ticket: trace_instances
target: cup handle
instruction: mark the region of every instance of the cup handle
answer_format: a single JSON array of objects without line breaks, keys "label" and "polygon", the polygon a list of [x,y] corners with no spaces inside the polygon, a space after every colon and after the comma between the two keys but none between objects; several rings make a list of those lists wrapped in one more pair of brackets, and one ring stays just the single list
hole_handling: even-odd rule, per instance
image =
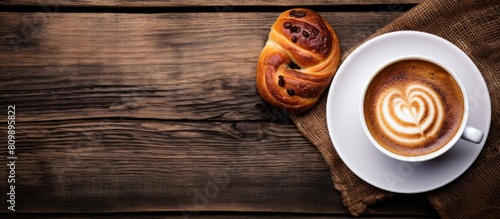
[{"label": "cup handle", "polygon": [[467,141],[478,144],[481,142],[484,136],[484,133],[481,131],[475,128],[470,126],[466,126],[462,135],[461,138]]}]

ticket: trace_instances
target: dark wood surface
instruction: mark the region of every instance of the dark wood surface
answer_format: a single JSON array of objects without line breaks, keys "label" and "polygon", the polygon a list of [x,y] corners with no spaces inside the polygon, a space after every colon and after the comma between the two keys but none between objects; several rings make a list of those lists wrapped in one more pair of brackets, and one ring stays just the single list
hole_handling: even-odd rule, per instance
[{"label": "dark wood surface", "polygon": [[[209,218],[324,218],[349,217],[347,209],[343,207],[340,195],[333,187],[328,168],[317,150],[300,133],[289,118],[264,104],[256,92],[254,79],[257,59],[266,40],[269,28],[283,8],[293,5],[331,5],[319,11],[334,27],[345,51],[393,20],[418,1],[275,1],[98,1],[49,1],[42,5],[35,1],[0,2],[0,103],[4,116],[0,117],[1,124],[7,124],[7,105],[16,105],[16,214],[10,214],[5,201],[0,210],[1,218],[37,218],[41,215],[53,218],[115,217],[166,218],[204,217]],[[433,218],[438,216],[423,194],[398,196],[369,208],[364,217]],[[6,180],[9,173],[5,167],[0,173],[0,191],[8,191]],[[7,140],[7,125],[2,125],[0,137]],[[7,147],[2,147],[1,154],[7,155]],[[125,11],[107,6],[125,7]],[[238,6],[253,6],[250,10]]]},{"label": "dark wood surface", "polygon": [[222,7],[227,6],[303,6],[326,5],[366,5],[389,4],[413,4],[422,2],[424,0],[276,0],[272,1],[258,0],[214,0],[210,1],[202,0],[149,0],[145,1],[139,0],[86,0],[82,1],[66,0],[49,0],[45,1],[31,0],[22,0],[8,1],[1,1],[0,5],[9,6],[62,6],[91,7],[95,6],[100,7],[188,7],[211,6],[218,6]]}]

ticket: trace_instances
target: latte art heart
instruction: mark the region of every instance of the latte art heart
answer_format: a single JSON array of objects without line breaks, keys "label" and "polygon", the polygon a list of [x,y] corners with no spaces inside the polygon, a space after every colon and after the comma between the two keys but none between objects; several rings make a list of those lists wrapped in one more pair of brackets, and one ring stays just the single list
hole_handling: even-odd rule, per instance
[{"label": "latte art heart", "polygon": [[462,124],[465,113],[464,97],[460,86],[451,74],[441,66],[428,61],[416,59],[404,59],[390,64],[379,70],[367,86],[362,104],[364,116],[362,120],[376,144],[386,152],[404,156],[419,156],[428,154],[438,150],[446,145],[455,138]]},{"label": "latte art heart", "polygon": [[387,138],[402,145],[409,147],[415,147],[420,146],[420,143],[428,141],[430,139],[438,137],[439,132],[444,122],[444,110],[442,101],[438,93],[426,84],[410,84],[404,88],[393,87],[382,92],[375,106],[375,113],[377,122],[379,123]]}]

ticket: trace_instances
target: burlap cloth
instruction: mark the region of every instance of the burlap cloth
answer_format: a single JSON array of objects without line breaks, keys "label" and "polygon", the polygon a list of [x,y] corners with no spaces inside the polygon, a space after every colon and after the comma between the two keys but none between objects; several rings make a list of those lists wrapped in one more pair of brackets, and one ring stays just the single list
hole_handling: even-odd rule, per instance
[{"label": "burlap cloth", "polygon": [[[442,218],[500,218],[500,81],[500,0],[429,0],[418,5],[367,39],[389,32],[401,30],[416,30],[431,33],[449,40],[465,52],[474,62],[481,72],[487,84],[492,104],[492,114],[490,132],[484,148],[475,163],[462,175],[451,183],[436,190],[426,193],[427,197]],[[348,169],[334,149],[329,136],[326,123],[326,91],[318,104],[310,111],[292,118],[299,129],[317,148],[323,156],[330,169],[335,188],[341,193],[344,205],[348,208],[352,215],[356,216],[364,212],[367,206],[388,198],[394,194],[376,188],[364,182]],[[342,54],[343,61],[356,47]]]}]

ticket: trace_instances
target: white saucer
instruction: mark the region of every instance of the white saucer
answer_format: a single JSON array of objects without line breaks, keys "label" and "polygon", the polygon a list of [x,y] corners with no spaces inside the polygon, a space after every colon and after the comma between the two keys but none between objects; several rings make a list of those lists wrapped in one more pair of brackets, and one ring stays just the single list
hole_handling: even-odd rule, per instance
[{"label": "white saucer", "polygon": [[[382,35],[372,39],[362,45],[349,55],[337,71],[328,94],[327,107],[327,123],[331,139],[336,150],[343,161],[355,174],[368,183],[376,187],[389,191],[400,193],[417,193],[429,191],[440,187],[452,181],[466,171],[475,160],[484,146],[489,130],[491,118],[491,106],[489,94],[484,79],[476,66],[466,54],[453,44],[446,40],[431,34],[413,31],[400,31]],[[486,134],[481,144],[470,143],[460,139],[453,148],[439,157],[429,161],[413,163],[399,161],[385,155],[374,147],[365,135],[362,129],[359,116],[359,100],[362,88],[366,81],[374,70],[385,62],[394,58],[408,55],[415,55],[428,56],[441,62],[457,73],[467,91],[470,105],[470,112],[468,124],[481,130]]]}]

